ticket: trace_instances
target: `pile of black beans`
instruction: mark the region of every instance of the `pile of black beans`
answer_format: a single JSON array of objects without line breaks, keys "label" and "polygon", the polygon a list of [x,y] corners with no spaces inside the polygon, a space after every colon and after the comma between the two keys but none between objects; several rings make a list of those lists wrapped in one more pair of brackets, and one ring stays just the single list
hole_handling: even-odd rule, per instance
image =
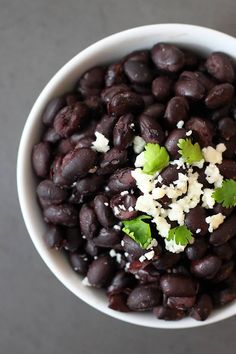
[{"label": "pile of black beans", "polygon": [[[198,320],[205,320],[214,308],[222,306],[236,299],[236,214],[233,208],[227,209],[216,203],[214,213],[221,212],[227,216],[224,223],[210,235],[205,220],[205,211],[200,205],[190,211],[186,219],[187,226],[192,230],[201,229],[201,233],[194,234],[195,242],[187,247],[184,252],[177,254],[166,251],[161,238],[153,227],[153,235],[158,241],[153,259],[140,262],[139,258],[147,251],[122,232],[121,221],[131,219],[139,215],[134,209],[139,192],[131,174],[136,156],[132,144],[134,136],[140,136],[148,143],[157,143],[166,147],[172,159],[178,158],[177,140],[186,137],[187,130],[193,130],[192,138],[203,147],[223,142],[227,148],[223,155],[223,163],[219,166],[221,174],[226,178],[236,179],[236,129],[235,70],[230,56],[219,52],[212,53],[206,58],[172,45],[158,43],[152,49],[133,52],[109,65],[93,67],[80,77],[73,91],[52,99],[48,104],[42,116],[43,130],[41,141],[34,146],[32,154],[32,164],[38,179],[37,197],[48,227],[45,238],[49,247],[64,251],[74,271],[87,278],[92,287],[105,288],[110,308],[120,311],[152,311],[158,319],[177,320],[189,315]],[[109,139],[110,150],[105,153],[99,153],[91,148],[95,131],[99,132]],[[169,165],[162,173],[165,183],[176,180],[176,169]],[[198,177],[205,187],[209,185],[203,173]],[[116,217],[114,211],[120,205],[125,206]],[[178,130],[176,126],[180,120],[184,122],[184,127]],[[111,249],[118,254],[119,258],[110,255]],[[168,200],[163,200],[163,206],[168,205]]]}]

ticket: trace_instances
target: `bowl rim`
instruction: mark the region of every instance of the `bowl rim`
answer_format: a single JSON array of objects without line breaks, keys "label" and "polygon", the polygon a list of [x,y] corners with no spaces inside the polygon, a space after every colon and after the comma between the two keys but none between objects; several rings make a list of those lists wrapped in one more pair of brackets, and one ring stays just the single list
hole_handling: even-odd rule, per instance
[{"label": "bowl rim", "polygon": [[138,314],[130,316],[110,309],[106,306],[101,306],[88,299],[86,294],[82,294],[75,293],[75,287],[71,284],[69,280],[62,276],[61,271],[55,261],[46,254],[39,243],[36,227],[31,218],[32,214],[32,210],[27,196],[27,176],[25,166],[25,158],[30,137],[36,117],[45,105],[42,104],[50,94],[50,92],[54,91],[59,84],[79,63],[89,56],[100,47],[114,45],[114,41],[118,41],[124,38],[140,35],[144,32],[153,31],[170,30],[187,31],[207,33],[213,36],[217,36],[219,40],[231,40],[236,41],[234,37],[224,33],[207,27],[177,23],[165,23],[161,24],[154,24],[136,27],[115,33],[96,42],[86,48],[77,54],[63,66],[56,73],[49,81],[43,89],[36,100],[31,110],[24,126],[19,145],[17,160],[17,183],[18,197],[23,217],[27,230],[36,249],[43,260],[52,272],[64,286],[82,300],[94,308],[112,317],[129,323],[147,327],[165,329],[174,329],[189,328],[203,326],[224,320],[236,314],[236,301],[218,310],[214,310],[213,315],[209,317],[206,321],[200,322],[190,318],[177,321],[165,321],[156,319],[155,324],[146,317],[141,321]]}]

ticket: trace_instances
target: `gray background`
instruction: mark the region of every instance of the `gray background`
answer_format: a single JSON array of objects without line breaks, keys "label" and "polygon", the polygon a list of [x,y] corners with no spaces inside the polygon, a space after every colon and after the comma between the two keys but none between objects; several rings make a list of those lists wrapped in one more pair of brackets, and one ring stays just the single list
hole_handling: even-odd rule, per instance
[{"label": "gray background", "polygon": [[84,304],[63,287],[49,271],[36,252],[26,231],[19,208],[16,189],[15,176],[16,155],[21,132],[30,109],[37,96],[49,79],[62,65],[83,48],[95,41],[110,34],[130,27],[152,23],[177,22],[205,25],[236,35],[236,23],[235,19],[236,5],[235,0],[174,0],[107,0],[0,0],[0,181],[0,314],[0,354],[36,354],[40,353],[59,354],[94,354],[122,353],[136,354],[155,352],[163,354],[172,353],[221,353],[228,354],[235,353],[235,335],[236,317],[206,328],[174,331],[154,330],[129,325],[107,317]]}]

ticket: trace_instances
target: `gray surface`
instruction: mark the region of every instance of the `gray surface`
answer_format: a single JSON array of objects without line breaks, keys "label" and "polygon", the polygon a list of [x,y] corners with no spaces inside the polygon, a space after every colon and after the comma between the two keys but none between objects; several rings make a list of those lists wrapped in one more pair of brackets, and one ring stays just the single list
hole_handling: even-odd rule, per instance
[{"label": "gray surface", "polygon": [[[53,354],[96,353],[100,354],[117,353],[141,354],[146,352],[169,353],[220,353],[229,354],[235,352],[235,333],[236,317],[206,328],[176,331],[152,330],[125,324],[107,317],[92,309],[76,298],[59,283],[50,272],[35,251],[24,226],[18,204],[15,182],[15,168],[17,148],[21,132],[28,113],[35,99],[50,77],[70,58],[89,44],[107,35],[126,28],[139,25],[162,22],[181,22],[205,25],[236,35],[236,25],[235,18],[236,4],[235,0],[189,0],[172,1],[168,0],[128,0],[124,1],[110,0],[45,0],[41,1],[29,0],[0,0],[0,105],[1,109],[0,120],[0,194],[1,198],[0,209],[1,226],[0,253],[0,354],[29,354],[48,353]],[[219,6],[224,3],[223,10]]]}]

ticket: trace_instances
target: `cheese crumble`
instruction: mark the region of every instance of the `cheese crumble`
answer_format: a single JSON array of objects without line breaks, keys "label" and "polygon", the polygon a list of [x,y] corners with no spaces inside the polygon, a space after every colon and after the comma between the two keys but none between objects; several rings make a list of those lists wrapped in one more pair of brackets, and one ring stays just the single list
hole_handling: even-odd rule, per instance
[{"label": "cheese crumble", "polygon": [[96,140],[92,142],[92,149],[98,151],[96,152],[106,153],[110,149],[109,145],[109,141],[103,134],[96,131],[95,133],[96,139]]}]

